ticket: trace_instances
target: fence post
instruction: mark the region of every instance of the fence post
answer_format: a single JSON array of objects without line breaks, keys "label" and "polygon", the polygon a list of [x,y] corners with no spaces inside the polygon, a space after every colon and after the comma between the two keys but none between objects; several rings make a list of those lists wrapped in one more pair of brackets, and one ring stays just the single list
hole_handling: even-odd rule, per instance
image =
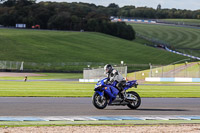
[{"label": "fence post", "polygon": [[7,69],[7,61],[5,61],[5,69]]},{"label": "fence post", "polygon": [[125,72],[125,77],[127,77],[127,69],[128,69],[126,65]]},{"label": "fence post", "polygon": [[24,62],[22,61],[21,63],[20,70],[23,71],[23,66]]},{"label": "fence post", "polygon": [[200,77],[200,63],[198,63],[199,69],[199,79]]},{"label": "fence post", "polygon": [[150,62],[149,64],[150,68],[150,72],[149,77],[152,77],[152,66]]},{"label": "fence post", "polygon": [[136,72],[134,72],[135,79],[134,77],[135,81],[136,79]]},{"label": "fence post", "polygon": [[174,63],[174,68],[173,77],[175,77],[175,65]]},{"label": "fence post", "polygon": [[185,68],[186,66],[185,71],[186,72],[185,77],[189,76],[188,75],[187,72],[187,62],[185,62]]},{"label": "fence post", "polygon": [[10,70],[11,68],[11,60],[10,62]]}]

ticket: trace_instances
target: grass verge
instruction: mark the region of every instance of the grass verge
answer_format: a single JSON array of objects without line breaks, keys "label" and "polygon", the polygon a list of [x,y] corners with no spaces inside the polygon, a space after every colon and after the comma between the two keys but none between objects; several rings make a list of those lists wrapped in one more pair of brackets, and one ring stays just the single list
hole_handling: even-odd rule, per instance
[{"label": "grass verge", "polygon": [[198,37],[200,33],[199,29],[197,28],[189,28],[173,26],[164,25],[146,24],[135,24],[131,23],[130,25],[134,28],[136,32],[143,36],[147,37],[153,41],[157,40],[159,42],[162,44],[162,43],[166,43],[171,46],[171,49],[175,49],[175,50],[180,52],[189,54],[195,56],[200,56],[200,53],[198,49],[200,49],[200,38]]},{"label": "grass verge", "polygon": [[[36,74],[40,74],[44,76],[28,76],[28,80],[33,80],[48,79],[79,79],[83,78],[83,74],[81,73],[38,73]],[[0,80],[23,80],[25,75],[24,73],[24,76],[15,77],[3,76],[5,77],[0,77]]]},{"label": "grass verge", "polygon": [[[24,61],[24,69],[34,70],[38,70],[71,71],[81,71],[87,66],[89,61],[91,67],[97,67],[101,65],[109,63],[118,64],[123,61],[127,64],[147,64],[150,62],[154,64],[166,64],[183,59],[186,57],[163,51],[154,48],[142,45],[139,43],[122,39],[108,35],[94,32],[77,32],[55,31],[33,30],[11,29],[0,29],[0,48],[0,60],[11,61]],[[112,49],[112,52],[109,51]]]},{"label": "grass verge", "polygon": [[[40,82],[42,81],[34,82],[28,82],[0,81],[0,96],[3,97],[90,97],[93,95],[94,91],[94,87],[95,83],[85,83],[73,82],[69,82],[53,81],[55,82],[46,81]],[[177,85],[171,86],[165,86],[145,85],[139,85],[137,89],[129,89],[129,92],[133,90],[139,93],[141,97],[200,97],[200,86],[191,86],[193,85],[187,86],[175,86]]]},{"label": "grass verge", "polygon": [[66,121],[54,121],[34,122],[11,122],[7,121],[3,122],[0,122],[0,127],[18,127],[35,126],[81,126],[79,125],[84,126],[121,126],[140,125],[153,125],[170,124],[200,124],[200,120],[125,120],[121,121],[72,121],[74,122]]}]

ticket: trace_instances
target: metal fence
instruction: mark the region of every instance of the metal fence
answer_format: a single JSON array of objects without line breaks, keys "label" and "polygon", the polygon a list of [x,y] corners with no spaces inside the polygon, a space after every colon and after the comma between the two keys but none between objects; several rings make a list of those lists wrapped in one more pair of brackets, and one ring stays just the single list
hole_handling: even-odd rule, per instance
[{"label": "metal fence", "polygon": [[[83,78],[86,79],[100,79],[106,77],[105,70],[102,68],[91,69],[89,68],[85,68],[83,71]],[[125,77],[127,76],[127,66],[122,66],[120,67],[114,67],[114,69],[115,69]]]},{"label": "metal fence", "polygon": [[[184,59],[184,60],[165,66],[160,65],[138,64],[126,64],[126,66],[113,67],[116,69],[125,77],[127,77],[127,65],[128,67],[129,72],[133,71],[137,71],[128,74],[128,77],[131,77],[131,79],[145,79],[145,77],[185,77],[196,78],[200,78],[200,62],[193,62],[189,63],[186,61],[191,59]],[[35,63],[27,62],[7,61],[0,61],[0,70],[12,70],[39,71],[58,71],[63,72],[65,71],[72,72],[76,71],[81,72],[83,71],[83,68],[88,67],[87,69],[84,69],[83,76],[86,79],[99,79],[105,77],[104,71],[102,67],[106,64],[102,63],[81,62],[52,63]],[[96,69],[94,68],[90,68],[92,67],[96,67]]]},{"label": "metal fence", "polygon": [[23,70],[23,62],[9,61],[0,61],[0,69],[9,70],[20,70],[22,68]]},{"label": "metal fence", "polygon": [[161,77],[168,78],[179,77],[184,78],[182,77],[189,78],[200,78],[200,62],[190,62],[192,63],[184,62],[186,63],[177,64],[173,64],[162,66],[164,65],[154,65],[150,64],[149,67],[149,69],[141,71],[139,71],[128,74],[128,79],[133,80],[143,80],[147,77]]},{"label": "metal fence", "polygon": [[89,66],[92,67],[104,66],[105,64],[106,63],[96,62],[54,62],[44,63],[28,62],[10,61],[0,61],[0,70],[5,71],[3,70],[18,71],[39,71],[37,72],[42,71],[60,72],[82,72],[84,68]]},{"label": "metal fence", "polygon": [[[105,64],[106,63],[96,62],[53,62],[45,63],[29,62],[11,61],[0,61],[0,70],[13,70],[22,71],[39,72],[83,72],[83,69],[87,67],[88,68],[100,68],[104,66]],[[136,71],[144,70],[149,68],[149,65],[147,64],[126,64],[127,67],[128,65],[129,72]],[[116,63],[109,63],[112,64],[114,66],[122,66]],[[117,67],[116,67],[117,69],[119,68]],[[121,71],[120,69],[119,71]],[[123,71],[122,73],[124,73]]]},{"label": "metal fence", "polygon": [[200,63],[195,62],[191,63],[186,63],[188,62],[180,64],[176,64],[165,66],[150,66],[149,78],[150,77],[183,77],[196,78],[200,78]]}]

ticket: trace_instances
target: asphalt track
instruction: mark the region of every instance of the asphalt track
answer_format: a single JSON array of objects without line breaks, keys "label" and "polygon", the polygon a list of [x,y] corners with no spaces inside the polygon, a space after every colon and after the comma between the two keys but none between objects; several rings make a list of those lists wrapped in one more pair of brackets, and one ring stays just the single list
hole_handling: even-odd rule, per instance
[{"label": "asphalt track", "polygon": [[142,98],[142,103],[138,110],[131,110],[126,106],[108,106],[106,109],[102,110],[97,109],[92,105],[91,98],[77,98],[57,97],[0,97],[0,116],[95,116],[106,116],[110,115],[114,116],[125,115],[200,115],[200,98]]}]

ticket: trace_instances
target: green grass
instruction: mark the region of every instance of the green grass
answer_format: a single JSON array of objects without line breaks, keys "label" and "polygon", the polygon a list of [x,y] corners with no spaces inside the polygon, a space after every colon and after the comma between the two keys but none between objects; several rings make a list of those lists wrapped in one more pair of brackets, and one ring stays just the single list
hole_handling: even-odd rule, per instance
[{"label": "green grass", "polygon": [[[198,63],[194,65],[193,66],[188,68],[187,70],[190,71],[196,71],[196,72],[200,71],[200,62],[196,62]],[[189,62],[189,64],[190,64],[190,63]]]},{"label": "green grass", "polygon": [[148,44],[152,46],[156,45],[152,42],[147,40],[145,40],[140,38],[136,36],[136,39],[133,41],[141,44]]},{"label": "green grass", "polygon": [[[32,80],[47,79],[79,79],[83,78],[83,74],[81,73],[38,73],[36,74],[40,74],[43,76],[28,76],[28,80]],[[24,76],[14,77],[0,77],[0,80],[23,80],[25,75]]]},{"label": "green grass", "polygon": [[[0,29],[0,60],[19,61],[25,61],[24,69],[30,69],[57,70],[82,70],[83,67],[88,67],[86,62],[101,63],[110,63],[119,64],[122,59],[126,64],[146,64],[150,63],[157,64],[168,64],[175,61],[180,60],[186,57],[181,56],[171,53],[146,46],[142,45],[139,43],[122,39],[115,37],[99,33],[89,32],[76,32],[54,31],[31,30],[9,29]],[[35,62],[39,64],[34,66],[27,63],[28,62]],[[48,67],[41,64],[43,63],[52,63]],[[67,63],[68,61],[74,65],[58,64],[61,63]],[[80,62],[77,64],[73,64],[73,62]]]},{"label": "green grass", "polygon": [[[94,85],[96,84],[90,84],[74,82],[47,82],[49,81],[43,82],[18,82],[0,81],[0,96],[23,97],[30,97],[34,96],[45,97],[90,97],[93,95],[94,91]],[[134,90],[139,93],[141,97],[200,97],[200,87],[198,86],[155,86],[139,85],[137,89],[131,89],[129,90]]]},{"label": "green grass", "polygon": [[[150,38],[156,39],[169,44],[173,48],[177,49],[179,50],[178,51],[187,53],[192,55],[199,56],[200,56],[200,52],[196,50],[191,50],[187,49],[188,48],[195,49],[200,49],[200,36],[199,38],[200,30],[198,29],[190,28],[171,26],[162,25],[148,24],[131,24],[136,31],[136,32],[142,35],[146,36]],[[178,49],[180,48],[186,48],[186,51],[185,49]]]},{"label": "green grass", "polygon": [[92,95],[94,85],[88,84],[77,84],[77,82],[48,82],[50,81],[42,82],[11,82],[7,81],[5,82],[1,82],[0,89],[0,96],[39,96],[46,97],[44,96],[51,97],[87,97]]},{"label": "green grass", "polygon": [[[200,78],[200,62],[195,62],[198,63],[194,65],[186,68],[184,70],[180,71],[178,75],[181,76],[181,75],[185,75],[187,77]],[[188,65],[191,63],[186,64]],[[183,65],[185,65],[184,63]]]},{"label": "green grass", "polygon": [[[191,63],[187,63],[187,65],[189,65],[193,63],[198,63],[194,65],[183,69],[184,70],[178,71],[175,73],[173,73],[174,68],[175,69],[179,69],[179,67],[186,67],[185,63],[175,64],[176,65],[159,66],[154,66],[152,69],[151,73],[153,77],[166,77],[165,74],[169,73],[172,75],[167,75],[167,77],[186,77],[186,76],[188,77],[199,78],[200,72],[200,62],[189,62]],[[150,69],[148,69],[144,70],[130,73],[127,74],[127,78],[131,80],[133,79],[137,80],[144,79],[147,77],[150,77]],[[155,72],[157,71],[158,73]],[[199,63],[199,65],[197,64]]]},{"label": "green grass", "polygon": [[200,97],[200,86],[140,86],[138,90],[137,91],[141,96],[142,97]]},{"label": "green grass", "polygon": [[175,125],[182,124],[199,124],[200,122],[200,120],[125,120],[121,121],[72,121],[74,122],[66,121],[47,121],[25,122],[12,122],[8,121],[0,122],[0,127],[2,128],[13,127],[17,127],[42,126],[78,126],[120,126],[127,126],[127,128],[130,126],[149,126],[164,125],[168,125],[177,124]]},{"label": "green grass", "polygon": [[182,24],[187,24],[200,25],[200,19],[160,19],[165,21],[168,22],[166,21],[170,22],[174,22]]}]

